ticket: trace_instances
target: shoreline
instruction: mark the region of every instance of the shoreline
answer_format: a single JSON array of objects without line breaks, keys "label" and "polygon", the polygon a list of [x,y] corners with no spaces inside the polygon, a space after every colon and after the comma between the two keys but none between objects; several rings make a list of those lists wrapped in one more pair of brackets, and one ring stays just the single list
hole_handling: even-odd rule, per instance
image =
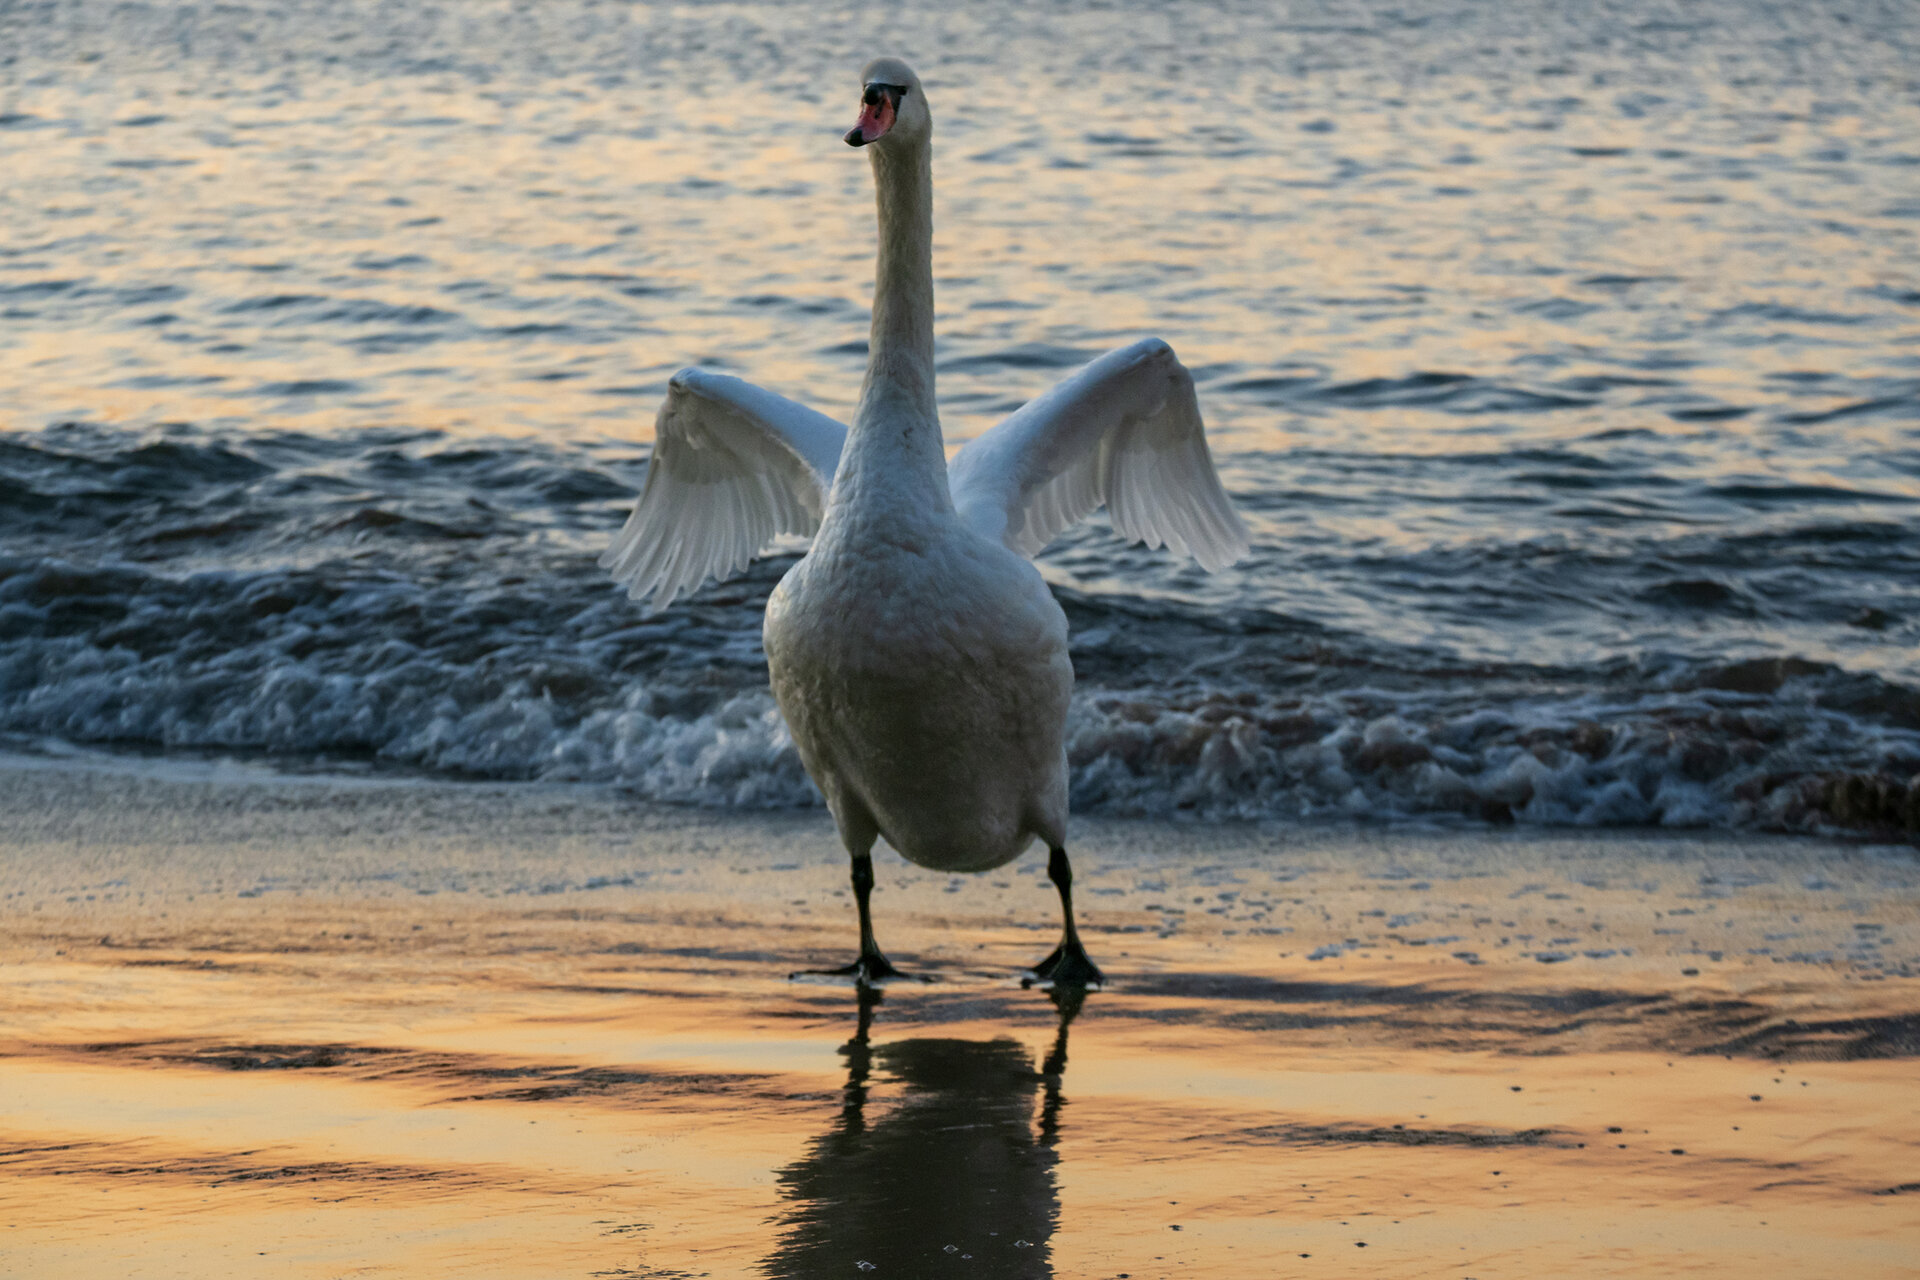
[{"label": "shoreline", "polygon": [[[142,1275],[815,1276],[870,1261],[890,1275],[937,1275],[957,1265],[937,1231],[995,1276],[1651,1274],[1902,1275],[1920,1222],[1910,1075],[1920,1048],[1920,861],[1908,851],[1785,836],[1231,828],[1107,821],[1077,823],[1076,892],[1090,949],[1115,981],[1077,1003],[1020,988],[1013,975],[1053,942],[1057,906],[1036,858],[981,876],[938,876],[881,855],[875,924],[895,963],[928,977],[863,1003],[848,988],[786,981],[789,970],[843,960],[854,938],[843,856],[824,813],[727,815],[639,806],[596,788],[281,777],[243,769],[93,770],[0,760],[1,958],[13,980],[0,997],[0,1200],[8,1256],[39,1278],[134,1268]],[[997,1170],[989,1191],[947,1178],[972,1160]],[[877,1203],[900,1232],[870,1230]]]}]

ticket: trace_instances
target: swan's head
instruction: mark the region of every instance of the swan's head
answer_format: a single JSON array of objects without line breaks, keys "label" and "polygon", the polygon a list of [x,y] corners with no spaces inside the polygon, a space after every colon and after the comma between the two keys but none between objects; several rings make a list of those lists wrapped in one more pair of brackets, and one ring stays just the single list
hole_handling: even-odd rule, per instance
[{"label": "swan's head", "polygon": [[843,137],[850,146],[860,147],[888,139],[907,141],[924,140],[931,133],[931,118],[918,77],[908,65],[896,58],[879,58],[868,64],[861,74],[862,90],[860,114],[856,125]]}]

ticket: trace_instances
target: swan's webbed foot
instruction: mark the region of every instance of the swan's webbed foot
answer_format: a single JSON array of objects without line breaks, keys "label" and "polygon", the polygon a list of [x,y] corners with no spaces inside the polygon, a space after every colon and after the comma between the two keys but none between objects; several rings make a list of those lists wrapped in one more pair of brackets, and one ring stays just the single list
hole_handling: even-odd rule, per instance
[{"label": "swan's webbed foot", "polygon": [[871,925],[870,896],[874,881],[870,854],[862,852],[854,855],[851,864],[851,881],[857,904],[860,934],[859,957],[851,964],[833,969],[803,970],[790,973],[789,981],[810,977],[851,978],[857,988],[872,989],[890,981],[907,980],[928,981],[899,972],[878,948]]},{"label": "swan's webbed foot", "polygon": [[883,954],[876,950],[871,952],[863,952],[852,964],[830,969],[811,969],[796,971],[789,975],[790,981],[813,977],[851,978],[856,987],[875,988],[892,981],[928,981],[923,978],[903,973],[894,967]]},{"label": "swan's webbed foot", "polygon": [[1023,987],[1040,986],[1048,990],[1100,988],[1104,985],[1105,977],[1087,955],[1080,941],[1074,919],[1071,896],[1072,870],[1065,848],[1054,846],[1050,850],[1048,876],[1059,892],[1063,914],[1064,928],[1061,942],[1047,957],[1027,971],[1030,976],[1022,979]]},{"label": "swan's webbed foot", "polygon": [[1066,938],[1044,959],[1029,969],[1030,976],[1022,979],[1022,985],[1029,987],[1037,985],[1047,989],[1092,989],[1102,987],[1105,982],[1104,975],[1088,956],[1077,937]]}]

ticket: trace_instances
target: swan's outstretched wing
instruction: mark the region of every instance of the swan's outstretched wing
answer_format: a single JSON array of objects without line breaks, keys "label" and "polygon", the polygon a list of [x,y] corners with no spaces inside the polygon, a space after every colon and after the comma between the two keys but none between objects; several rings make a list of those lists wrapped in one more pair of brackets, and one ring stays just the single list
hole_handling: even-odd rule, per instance
[{"label": "swan's outstretched wing", "polygon": [[599,561],[636,601],[650,599],[651,608],[664,608],[711,577],[721,580],[742,570],[777,534],[811,535],[819,526],[847,431],[840,423],[799,404],[729,376],[689,368],[674,375],[656,421],[656,437],[644,486],[635,510]]},{"label": "swan's outstretched wing", "polygon": [[977,531],[1031,557],[1065,529],[1104,503],[1120,536],[1192,557],[1210,571],[1237,561],[1249,549],[1246,530],[1223,490],[1206,443],[1192,377],[1165,342],[1151,338],[1108,353],[1025,406],[960,451],[950,467],[950,485],[957,510]]}]

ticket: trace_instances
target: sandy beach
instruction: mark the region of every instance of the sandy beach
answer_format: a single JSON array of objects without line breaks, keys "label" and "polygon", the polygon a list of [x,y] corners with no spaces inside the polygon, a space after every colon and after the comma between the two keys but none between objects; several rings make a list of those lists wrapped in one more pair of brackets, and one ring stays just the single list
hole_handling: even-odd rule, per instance
[{"label": "sandy beach", "polygon": [[6,985],[0,1024],[0,1275],[21,1276],[1169,1276],[1911,1275],[1920,1228],[1914,1057],[1920,1046],[1920,863],[1911,849],[1770,838],[1083,824],[1078,835],[1086,933],[1113,984],[1065,1007],[1011,979],[1052,943],[1055,904],[1034,858],[985,877],[936,877],[884,854],[875,902],[883,944],[927,984],[896,985],[866,1008],[850,988],[787,981],[790,969],[841,960],[853,937],[843,861],[824,815],[747,816],[642,808],[603,790],[271,775],[238,766],[9,757],[0,771]]}]

